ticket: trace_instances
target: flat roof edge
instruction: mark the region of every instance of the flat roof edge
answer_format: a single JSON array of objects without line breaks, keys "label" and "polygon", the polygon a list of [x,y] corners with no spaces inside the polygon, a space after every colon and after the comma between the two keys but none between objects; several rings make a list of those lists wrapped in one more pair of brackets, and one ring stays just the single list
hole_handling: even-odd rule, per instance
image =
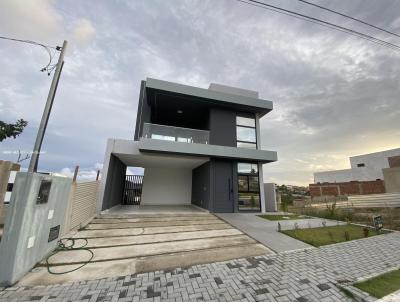
[{"label": "flat roof edge", "polygon": [[151,78],[146,78],[146,88],[161,90],[192,96],[209,99],[211,99],[223,102],[243,105],[262,109],[268,112],[273,110],[273,102],[268,100],[240,95],[226,93],[203,88],[196,87],[187,85],[170,82]]}]

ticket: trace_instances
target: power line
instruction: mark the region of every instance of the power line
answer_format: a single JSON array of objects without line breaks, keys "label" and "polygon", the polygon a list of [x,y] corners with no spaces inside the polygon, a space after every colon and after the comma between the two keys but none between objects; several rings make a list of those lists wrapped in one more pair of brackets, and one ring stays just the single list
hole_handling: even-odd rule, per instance
[{"label": "power line", "polygon": [[395,36],[400,37],[400,35],[385,29],[372,24],[367,22],[348,15],[331,9],[320,5],[303,0],[297,0],[299,1],[312,6],[322,9],[349,19],[359,22],[363,24],[379,30]]},{"label": "power line", "polygon": [[238,1],[250,5],[276,12],[282,14],[286,15],[322,26],[338,31],[343,32],[367,40],[376,44],[390,48],[398,51],[400,50],[400,46],[360,32],[326,21],[316,18],[302,14],[275,6],[262,2],[254,0],[236,0]]},{"label": "power line", "polygon": [[362,38],[377,44],[380,45],[384,45],[384,44],[365,37],[363,37],[357,34],[349,32],[346,31],[338,28],[324,24],[302,17],[294,15],[284,12],[274,9],[266,7],[253,3],[247,2],[244,0],[236,0],[240,2],[241,2],[264,9],[279,13],[285,15],[301,20],[320,25],[321,26],[331,29],[341,32],[343,32],[353,36]]},{"label": "power line", "polygon": [[[19,39],[4,36],[0,36],[0,39],[7,40],[29,44],[39,46],[45,49],[49,56],[49,61],[46,66],[45,66],[39,71],[46,72],[49,76],[53,70],[54,70],[56,65],[55,64],[51,64],[56,51],[60,51],[62,48],[58,46],[55,47],[34,41],[31,40]],[[51,49],[55,51],[52,53]]]}]

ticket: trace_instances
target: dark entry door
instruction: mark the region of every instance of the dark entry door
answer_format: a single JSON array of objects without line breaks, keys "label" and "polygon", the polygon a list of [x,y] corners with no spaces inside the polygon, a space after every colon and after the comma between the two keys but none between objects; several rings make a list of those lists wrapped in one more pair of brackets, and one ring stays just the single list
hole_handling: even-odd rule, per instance
[{"label": "dark entry door", "polygon": [[234,205],[233,198],[234,200],[233,191],[233,173],[232,162],[228,161],[221,161],[219,160],[214,162],[214,212],[225,213],[229,213],[234,211]]}]

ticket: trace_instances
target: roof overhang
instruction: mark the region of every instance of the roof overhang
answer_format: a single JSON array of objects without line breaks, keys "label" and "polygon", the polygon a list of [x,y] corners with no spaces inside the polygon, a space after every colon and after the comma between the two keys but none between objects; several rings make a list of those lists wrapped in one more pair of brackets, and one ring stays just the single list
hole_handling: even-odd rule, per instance
[{"label": "roof overhang", "polygon": [[217,91],[209,89],[200,88],[191,86],[164,81],[151,78],[146,78],[145,85],[149,94],[152,90],[166,93],[175,94],[182,96],[186,96],[188,101],[192,98],[194,98],[218,105],[234,108],[238,110],[258,113],[261,116],[265,115],[273,109],[273,104],[271,101],[254,97]]}]

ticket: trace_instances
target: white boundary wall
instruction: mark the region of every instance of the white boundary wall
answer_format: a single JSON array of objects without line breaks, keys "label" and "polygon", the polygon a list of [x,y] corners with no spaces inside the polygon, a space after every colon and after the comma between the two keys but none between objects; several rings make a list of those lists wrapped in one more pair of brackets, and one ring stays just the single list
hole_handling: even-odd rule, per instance
[{"label": "white boundary wall", "polygon": [[152,167],[150,168],[145,168],[141,200],[141,205],[180,205],[191,204],[192,176],[192,169],[186,168],[169,168],[171,167],[159,168]]}]

